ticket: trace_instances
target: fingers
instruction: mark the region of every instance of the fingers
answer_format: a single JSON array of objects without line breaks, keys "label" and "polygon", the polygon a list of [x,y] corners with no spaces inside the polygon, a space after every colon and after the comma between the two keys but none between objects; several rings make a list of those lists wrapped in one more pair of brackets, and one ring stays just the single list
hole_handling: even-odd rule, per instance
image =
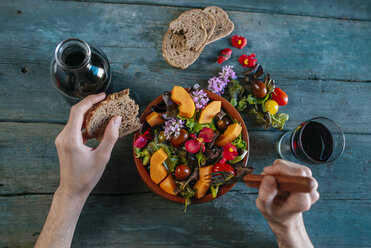
[{"label": "fingers", "polygon": [[257,208],[262,212],[269,213],[271,213],[273,209],[274,204],[274,200],[277,194],[277,183],[274,177],[270,176],[265,176],[262,181],[259,190],[258,199],[257,197],[256,204]]},{"label": "fingers", "polygon": [[306,193],[291,193],[287,199],[287,203],[286,207],[285,207],[287,211],[293,213],[304,212],[309,210],[312,204],[312,200],[310,194]]},{"label": "fingers", "polygon": [[101,142],[95,151],[96,151],[97,155],[103,160],[109,160],[110,155],[115,143],[117,140],[119,136],[119,128],[121,123],[122,117],[120,116],[116,116],[111,119],[106,128],[103,138]]},{"label": "fingers", "polygon": [[278,159],[274,161],[273,165],[265,167],[263,171],[265,174],[278,175],[303,176],[307,176],[311,178],[312,174],[311,170],[307,167],[292,162],[279,159]]},{"label": "fingers", "polygon": [[97,103],[101,101],[105,98],[105,94],[103,91],[102,93],[94,95],[90,95],[85,98],[78,103],[72,106],[70,112],[69,120],[67,124],[67,125],[70,129],[70,133],[71,132],[75,135],[80,132],[81,132],[82,125],[84,120],[84,115],[92,105]]}]

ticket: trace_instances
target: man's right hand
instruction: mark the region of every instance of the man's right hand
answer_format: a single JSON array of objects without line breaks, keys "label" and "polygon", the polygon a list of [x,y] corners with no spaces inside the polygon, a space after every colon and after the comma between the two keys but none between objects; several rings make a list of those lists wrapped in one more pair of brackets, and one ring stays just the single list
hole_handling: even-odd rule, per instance
[{"label": "man's right hand", "polygon": [[301,176],[312,177],[312,173],[309,168],[295,163],[283,160],[275,160],[273,164],[264,168],[262,174],[266,175],[263,180],[259,189],[259,194],[256,202],[256,206],[267,220],[272,230],[275,234],[280,247],[313,247],[306,232],[303,220],[302,213],[309,210],[312,204],[314,204],[319,198],[319,194],[317,191],[318,183],[311,193],[284,192],[277,189],[277,183],[274,177],[269,175],[280,175]]}]

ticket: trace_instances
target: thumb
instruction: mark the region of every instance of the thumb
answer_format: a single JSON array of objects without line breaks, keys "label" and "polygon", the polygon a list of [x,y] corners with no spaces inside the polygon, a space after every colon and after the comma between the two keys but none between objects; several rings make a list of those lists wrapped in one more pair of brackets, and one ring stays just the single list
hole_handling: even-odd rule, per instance
[{"label": "thumb", "polygon": [[256,204],[259,210],[262,211],[269,212],[272,208],[274,199],[276,196],[278,191],[277,190],[277,183],[274,177],[266,175],[263,179],[260,186],[257,201],[256,199]]},{"label": "thumb", "polygon": [[110,154],[119,136],[119,128],[121,123],[122,117],[120,116],[116,116],[111,119],[106,128],[102,140],[96,150],[98,154],[99,153],[106,155]]}]

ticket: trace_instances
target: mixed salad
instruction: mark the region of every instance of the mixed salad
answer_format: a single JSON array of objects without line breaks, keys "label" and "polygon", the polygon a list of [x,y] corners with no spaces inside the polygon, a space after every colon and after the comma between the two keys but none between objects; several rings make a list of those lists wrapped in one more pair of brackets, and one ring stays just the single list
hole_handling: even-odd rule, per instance
[{"label": "mixed salad", "polygon": [[256,119],[258,123],[265,124],[266,128],[270,126],[279,129],[283,129],[285,122],[289,119],[289,115],[278,111],[280,106],[285,106],[288,102],[288,96],[283,90],[277,87],[275,81],[271,78],[269,73],[262,79],[264,74],[262,65],[254,63],[245,74],[244,82],[240,83],[237,79],[237,76],[233,69],[233,66],[224,66],[218,77],[216,76],[212,77],[208,82],[209,84],[208,89],[213,92],[224,97],[229,100],[231,104],[241,112],[247,111],[248,113],[256,115]]},{"label": "mixed salad", "polygon": [[142,124],[139,137],[135,140],[134,145],[136,157],[142,160],[143,164],[147,169],[153,182],[159,185],[162,190],[171,195],[176,195],[184,198],[187,206],[192,198],[200,199],[210,192],[214,198],[218,195],[218,188],[225,184],[213,185],[209,174],[220,171],[227,171],[235,175],[234,166],[242,162],[247,153],[247,144],[241,136],[242,126],[221,108],[221,101],[211,101],[204,90],[195,84],[189,91],[179,86],[174,86],[171,92],[164,92],[162,96],[163,102],[157,106],[151,106],[151,113],[146,116],[146,121]]}]

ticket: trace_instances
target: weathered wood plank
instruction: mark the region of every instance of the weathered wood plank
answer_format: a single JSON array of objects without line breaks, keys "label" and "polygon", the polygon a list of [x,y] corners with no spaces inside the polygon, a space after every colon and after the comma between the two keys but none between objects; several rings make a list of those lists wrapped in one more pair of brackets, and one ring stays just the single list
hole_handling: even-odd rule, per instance
[{"label": "weathered wood plank", "polygon": [[[58,124],[32,123],[0,123],[0,194],[41,193],[53,193],[59,182],[59,167],[57,154],[54,145],[54,139],[63,126]],[[320,194],[327,194],[330,199],[371,199],[370,191],[371,185],[369,175],[371,174],[369,146],[370,135],[348,134],[346,138],[347,143],[345,153],[331,166],[310,166],[320,185],[319,190]],[[132,157],[132,136],[119,140],[114,150],[110,161],[103,176],[94,192],[98,194],[129,194],[149,191],[139,177],[134,165]],[[263,167],[269,165],[277,158],[276,149],[276,143],[282,133],[276,132],[250,131],[251,151],[249,164],[256,169],[256,173],[260,173]],[[241,184],[235,187],[233,191],[246,192],[245,186]]]},{"label": "weathered wood plank", "polygon": [[[231,192],[223,197],[212,202],[200,205],[191,205],[184,215],[182,205],[170,202],[149,193],[125,196],[90,196],[84,209],[77,227],[72,247],[162,247],[167,246],[176,247],[275,247],[275,240],[266,222],[255,207],[255,194],[251,194]],[[309,212],[304,215],[306,225],[315,247],[370,247],[371,238],[369,216],[371,205],[371,200],[332,200],[322,196]],[[28,196],[0,197],[0,247],[32,247],[40,232],[52,199],[52,195],[34,195]],[[325,232],[323,226],[327,227]]]},{"label": "weathered wood plank", "polygon": [[[285,129],[289,130],[293,128],[304,120],[319,116],[325,116],[338,122],[345,132],[356,133],[369,133],[369,125],[371,118],[368,114],[371,101],[371,83],[348,83],[332,81],[299,80],[291,79],[281,79],[277,76],[277,84],[289,94],[289,103],[279,111],[289,113],[290,117]],[[28,64],[29,73],[22,74],[18,65],[2,65],[0,69],[4,71],[0,87],[0,98],[2,102],[0,106],[1,121],[51,122],[64,123],[68,120],[69,106],[50,82],[46,71],[42,73],[38,72],[39,65]],[[163,73],[163,75],[148,71],[144,67],[130,66],[121,72],[118,65],[114,65],[114,87],[116,91],[129,87],[131,91],[131,95],[140,106],[141,110],[157,96],[170,89],[176,84],[189,87],[197,81],[202,87],[207,87],[207,80],[212,75],[216,75],[218,71],[206,72],[199,72],[197,76],[189,74],[189,78],[178,74]],[[253,116],[244,113],[243,117],[248,121],[248,130],[265,130],[256,123]]]},{"label": "weathered wood plank", "polygon": [[[162,58],[161,47],[163,35],[167,28],[168,23],[179,15],[185,9],[158,6],[132,5],[116,5],[93,3],[69,2],[45,2],[40,0],[31,2],[6,2],[0,12],[2,18],[0,23],[1,33],[1,47],[7,48],[2,50],[1,62],[14,61],[14,58],[48,64],[57,43],[66,37],[77,36],[94,43],[100,47],[109,46],[124,48],[157,48],[157,54],[136,51],[137,66],[143,66],[148,63],[162,65],[166,70],[170,68]],[[248,36],[248,50],[256,52],[260,61],[267,66],[272,73],[276,71],[286,76],[306,78],[310,77],[327,78],[337,78],[343,80],[371,80],[370,64],[369,57],[371,53],[366,47],[370,47],[371,22],[364,22],[281,15],[273,15],[261,13],[246,13],[238,11],[229,11],[231,18],[235,23],[235,33]],[[201,69],[207,70],[216,66],[214,62],[220,50],[229,43],[225,39],[210,45],[202,55],[213,54]],[[107,52],[111,61],[118,61],[122,63],[130,63],[130,58],[124,51],[112,53]],[[19,8],[25,9],[21,14],[16,14]],[[20,40],[24,41],[20,47],[16,42]],[[55,10],[53,15],[49,15],[50,9]],[[74,16],[67,22],[66,16]],[[199,63],[191,68],[200,68]],[[37,10],[32,7],[38,3]],[[41,15],[46,18],[35,18]],[[20,51],[13,48],[18,49],[27,48]],[[93,30],[86,27],[94,27]]]},{"label": "weathered wood plank", "polygon": [[226,10],[254,12],[277,14],[297,15],[306,16],[310,16],[330,18],[350,19],[359,20],[371,20],[371,2],[359,0],[357,1],[349,1],[345,0],[337,1],[333,0],[321,1],[308,1],[310,0],[298,1],[291,0],[287,1],[276,1],[272,0],[258,1],[253,2],[241,0],[227,1],[217,1],[208,0],[200,2],[195,0],[185,1],[157,0],[107,0],[83,0],[89,2],[116,3],[125,4],[148,5],[162,5],[178,7],[201,8],[212,5],[216,5]]}]

